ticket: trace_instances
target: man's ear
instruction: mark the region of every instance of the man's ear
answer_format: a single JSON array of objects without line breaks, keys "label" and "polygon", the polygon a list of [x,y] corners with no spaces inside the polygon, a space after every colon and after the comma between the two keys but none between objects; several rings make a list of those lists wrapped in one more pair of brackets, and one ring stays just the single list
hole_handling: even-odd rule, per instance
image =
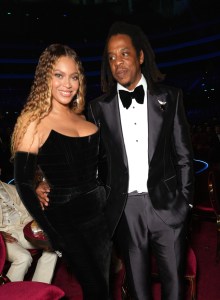
[{"label": "man's ear", "polygon": [[144,53],[142,49],[140,52],[140,56],[139,60],[140,64],[143,64],[144,60]]}]

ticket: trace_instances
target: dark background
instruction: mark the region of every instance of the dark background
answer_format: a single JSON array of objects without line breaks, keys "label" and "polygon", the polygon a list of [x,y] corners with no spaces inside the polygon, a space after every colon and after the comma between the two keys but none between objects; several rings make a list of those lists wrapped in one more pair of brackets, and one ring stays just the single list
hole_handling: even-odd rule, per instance
[{"label": "dark background", "polygon": [[73,47],[81,57],[87,76],[87,102],[100,94],[100,69],[101,59],[105,38],[112,21],[121,20],[140,25],[148,36],[156,55],[156,61],[162,72],[167,74],[165,82],[182,88],[184,93],[184,102],[188,118],[190,123],[212,122],[219,122],[220,116],[220,79],[219,72],[220,52],[219,48],[220,32],[220,11],[219,0],[124,0],[84,0],[80,1],[68,0],[0,0],[0,110],[2,119],[8,118],[14,120],[28,94],[37,62],[42,51],[51,43],[58,42],[65,43]]}]

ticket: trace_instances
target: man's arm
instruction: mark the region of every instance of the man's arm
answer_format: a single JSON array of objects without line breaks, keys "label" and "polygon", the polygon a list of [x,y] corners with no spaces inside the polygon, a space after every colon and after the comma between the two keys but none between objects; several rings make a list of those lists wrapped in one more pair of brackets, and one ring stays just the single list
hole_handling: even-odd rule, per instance
[{"label": "man's arm", "polygon": [[176,156],[176,168],[178,176],[179,187],[182,193],[187,200],[189,204],[193,204],[194,181],[193,158],[193,151],[190,134],[188,121],[187,120],[183,103],[182,91],[180,89],[177,96],[177,103],[176,114],[174,120],[174,131],[173,135],[174,139]]},{"label": "man's arm", "polygon": [[36,188],[35,190],[41,205],[42,209],[43,209],[49,205],[49,200],[48,196],[47,196],[50,191],[50,188],[44,177],[44,175],[40,168],[38,167],[36,171],[35,178],[35,184]]},{"label": "man's arm", "polygon": [[[102,135],[100,139],[99,150],[98,170],[98,178],[101,184],[106,185],[108,172],[108,165],[105,147],[103,142]],[[98,116],[99,115],[98,106],[91,105],[91,103],[89,103],[87,111],[87,120],[93,123],[101,130],[101,123]]]},{"label": "man's arm", "polygon": [[40,182],[39,182],[36,188],[36,190],[35,190],[39,200],[42,208],[43,210],[49,205],[49,201],[48,194],[50,192],[50,188],[47,182],[46,181],[42,181]]}]

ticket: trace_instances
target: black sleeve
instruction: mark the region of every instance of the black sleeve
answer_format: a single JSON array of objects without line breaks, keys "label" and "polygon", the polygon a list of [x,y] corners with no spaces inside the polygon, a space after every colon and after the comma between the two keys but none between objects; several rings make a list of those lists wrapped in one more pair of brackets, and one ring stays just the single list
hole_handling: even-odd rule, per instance
[{"label": "black sleeve", "polygon": [[35,191],[35,179],[37,167],[37,155],[32,153],[22,152],[16,152],[14,160],[14,176],[16,188],[19,195],[22,201],[26,208],[29,212],[46,234],[53,249],[56,250],[61,250],[61,239],[60,237],[49,221],[41,207],[39,200]]},{"label": "black sleeve", "polygon": [[98,106],[93,106],[89,105],[87,111],[87,120],[95,124],[99,128],[100,132],[100,138],[99,151],[98,170],[98,179],[100,183],[101,184],[105,186],[107,184],[108,170],[108,165],[106,151],[102,136],[102,123],[98,117],[100,113],[99,114]]}]

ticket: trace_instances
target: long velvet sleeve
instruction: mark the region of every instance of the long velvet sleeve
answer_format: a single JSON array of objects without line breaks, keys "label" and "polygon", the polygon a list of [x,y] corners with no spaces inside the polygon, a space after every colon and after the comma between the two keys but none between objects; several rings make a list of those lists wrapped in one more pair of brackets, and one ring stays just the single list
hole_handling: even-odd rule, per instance
[{"label": "long velvet sleeve", "polygon": [[22,152],[16,152],[14,160],[14,175],[16,188],[21,199],[23,203],[29,212],[39,225],[44,231],[47,235],[50,243],[54,250],[61,250],[61,239],[51,224],[48,220],[44,212],[41,207],[39,200],[35,191],[35,173],[37,169],[37,155],[32,153]]}]

